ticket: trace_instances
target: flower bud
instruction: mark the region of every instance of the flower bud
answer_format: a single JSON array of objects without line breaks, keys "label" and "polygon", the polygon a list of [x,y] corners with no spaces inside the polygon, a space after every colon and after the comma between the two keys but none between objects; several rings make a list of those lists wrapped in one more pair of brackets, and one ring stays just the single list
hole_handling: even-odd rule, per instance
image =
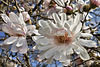
[{"label": "flower bud", "polygon": [[65,7],[64,12],[70,15],[73,11],[73,8],[70,6],[66,6],[66,9]]},{"label": "flower bud", "polygon": [[83,6],[83,10],[84,12],[88,12],[90,9],[90,5],[88,4]]},{"label": "flower bud", "polygon": [[68,11],[72,11],[74,9],[70,6],[66,6],[66,10]]},{"label": "flower bud", "polygon": [[100,0],[91,0],[91,5],[94,6],[100,6]]}]

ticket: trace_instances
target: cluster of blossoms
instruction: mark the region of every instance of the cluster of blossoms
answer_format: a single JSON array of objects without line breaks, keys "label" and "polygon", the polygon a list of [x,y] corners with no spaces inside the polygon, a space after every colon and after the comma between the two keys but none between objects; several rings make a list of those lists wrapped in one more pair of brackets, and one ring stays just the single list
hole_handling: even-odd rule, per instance
[{"label": "cluster of blossoms", "polygon": [[[33,41],[37,44],[34,47],[34,49],[42,51],[39,55],[39,59],[44,60],[42,59],[46,59],[47,64],[48,63],[52,63],[53,59],[56,60],[61,61],[64,66],[68,66],[72,60],[72,59],[71,55],[75,53],[83,60],[87,60],[91,58],[90,57],[87,52],[87,50],[83,47],[96,47],[96,42],[91,40],[88,40],[88,38],[92,38],[93,36],[92,34],[88,33],[84,33],[81,31],[82,27],[81,19],[82,20],[84,19],[83,14],[76,12],[76,16],[75,14],[73,19],[71,13],[74,13],[74,11],[79,10],[81,13],[83,10],[83,8],[89,0],[84,1],[82,0],[76,0],[77,3],[72,5],[70,5],[70,0],[69,0],[68,1],[67,6],[65,3],[67,0],[53,0],[55,1],[48,0],[44,0],[43,7],[44,5],[44,7],[48,5],[50,6],[46,7],[45,12],[47,13],[48,17],[50,17],[54,20],[39,20],[39,30],[36,29],[35,25],[26,25],[25,21],[31,20],[29,14],[26,12],[19,13],[19,16],[17,16],[14,12],[10,12],[9,14],[9,18],[7,15],[3,14],[1,16],[5,23],[2,26],[2,31],[3,31],[11,36],[5,40],[2,44],[2,48],[4,48],[12,44],[11,49],[12,52],[27,53],[28,49],[27,41],[26,37],[29,35],[30,37],[33,33],[39,35],[37,36],[32,36]],[[100,5],[99,0],[91,0],[92,3],[97,6]],[[77,8],[75,7],[78,6]],[[49,5],[50,4],[52,5]],[[71,16],[68,16],[69,15]]]}]

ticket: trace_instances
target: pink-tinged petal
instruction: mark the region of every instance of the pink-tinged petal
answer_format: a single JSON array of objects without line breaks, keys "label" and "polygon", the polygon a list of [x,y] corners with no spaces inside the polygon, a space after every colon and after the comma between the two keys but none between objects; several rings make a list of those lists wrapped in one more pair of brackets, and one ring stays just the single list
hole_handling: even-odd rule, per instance
[{"label": "pink-tinged petal", "polygon": [[15,34],[10,26],[6,24],[3,24],[2,27],[2,31],[5,31],[3,32],[7,33],[11,35],[14,35]]},{"label": "pink-tinged petal", "polygon": [[11,44],[15,42],[18,38],[19,37],[12,36],[8,38],[2,43],[5,44]]},{"label": "pink-tinged petal", "polygon": [[9,15],[9,16],[11,20],[14,24],[21,24],[22,23],[18,18],[18,17],[14,12],[10,12]]},{"label": "pink-tinged petal", "polygon": [[26,41],[26,38],[24,37],[19,37],[19,38],[16,44],[16,47],[20,47],[24,45]]},{"label": "pink-tinged petal", "polygon": [[29,16],[28,12],[22,12],[22,14],[25,22],[26,21],[30,19],[30,14]]},{"label": "pink-tinged petal", "polygon": [[18,47],[19,53],[23,53],[23,54],[27,53],[28,49],[27,41],[26,40],[22,41],[24,42],[22,46],[20,47]]},{"label": "pink-tinged petal", "polygon": [[9,24],[11,23],[11,21],[9,17],[7,15],[3,14],[1,16],[4,21]]},{"label": "pink-tinged petal", "polygon": [[22,35],[25,35],[24,31],[20,28],[14,27],[12,28],[14,29],[12,29],[14,33]]},{"label": "pink-tinged petal", "polygon": [[18,50],[16,46],[17,42],[16,40],[11,47],[11,51],[14,52],[18,52]]}]

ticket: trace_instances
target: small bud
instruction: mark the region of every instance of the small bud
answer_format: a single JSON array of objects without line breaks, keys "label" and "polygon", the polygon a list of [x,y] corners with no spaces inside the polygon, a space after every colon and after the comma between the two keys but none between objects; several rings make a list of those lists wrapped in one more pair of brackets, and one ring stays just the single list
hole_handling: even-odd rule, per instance
[{"label": "small bud", "polygon": [[68,11],[72,11],[74,9],[70,6],[66,6],[66,10]]},{"label": "small bud", "polygon": [[90,2],[92,7],[96,7],[100,6],[100,0],[91,0],[91,2]]},{"label": "small bud", "polygon": [[64,10],[65,13],[69,14],[69,15],[73,13],[73,8],[70,6],[66,6],[66,8]]},{"label": "small bud", "polygon": [[16,10],[17,9],[16,6],[12,6],[12,10]]},{"label": "small bud", "polygon": [[90,5],[88,4],[84,6],[83,5],[83,10],[84,12],[88,12],[90,9]]}]

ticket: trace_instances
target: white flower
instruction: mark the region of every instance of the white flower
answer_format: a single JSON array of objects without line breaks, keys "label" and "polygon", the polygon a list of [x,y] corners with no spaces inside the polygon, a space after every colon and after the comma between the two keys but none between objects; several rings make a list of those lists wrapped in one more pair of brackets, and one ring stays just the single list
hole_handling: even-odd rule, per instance
[{"label": "white flower", "polygon": [[80,32],[82,25],[82,23],[80,21],[81,16],[80,14],[76,15],[75,19],[74,20],[73,24],[71,24],[66,20],[67,18],[66,19],[66,15],[65,13],[61,13],[60,15],[61,17],[61,21],[59,17],[56,13],[53,13],[53,17],[55,21],[55,23],[54,23],[50,21],[41,20],[40,19],[39,24],[41,27],[39,29],[39,34],[40,32],[41,36],[34,36],[32,37],[34,41],[35,41],[37,45],[36,44],[36,49],[44,51],[40,54],[40,59],[42,59],[42,60],[46,58],[47,59],[47,63],[51,63],[53,59],[58,60],[63,63],[64,66],[66,66],[70,64],[71,58],[70,54],[73,54],[75,50],[75,52],[82,58],[80,59],[86,60],[90,58],[86,50],[83,46],[92,47],[93,47],[97,44],[94,41],[81,39],[80,37],[90,37],[88,38],[92,37],[92,35],[88,33],[82,33]]},{"label": "white flower", "polygon": [[19,18],[16,14],[12,12],[10,13],[9,14],[9,18],[7,15],[3,14],[1,16],[2,18],[5,22],[6,23],[2,25],[2,31],[4,31],[4,32],[9,34],[12,36],[8,38],[2,43],[2,45],[6,45],[9,46],[7,45],[12,44],[11,51],[14,52],[18,52],[19,50],[19,53],[26,53],[28,49],[26,38],[27,30],[26,24],[25,24],[22,13],[19,14]]}]

